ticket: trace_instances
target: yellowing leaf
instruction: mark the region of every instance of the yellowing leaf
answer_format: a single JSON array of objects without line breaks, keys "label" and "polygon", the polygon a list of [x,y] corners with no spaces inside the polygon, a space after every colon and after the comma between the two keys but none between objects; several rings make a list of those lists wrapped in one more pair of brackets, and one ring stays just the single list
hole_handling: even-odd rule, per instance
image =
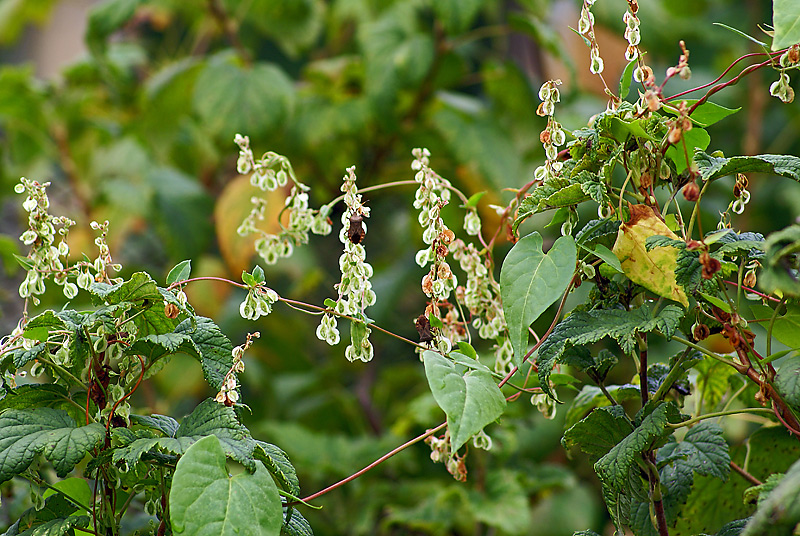
[{"label": "yellowing leaf", "polygon": [[676,240],[680,240],[654,212],[649,206],[640,204],[632,206],[630,220],[620,226],[613,252],[620,260],[624,274],[633,282],[642,286],[656,294],[680,303],[688,308],[688,300],[684,291],[676,282],[676,272],[678,249],[671,247],[657,247],[647,252],[645,244],[648,237],[656,235],[664,235]]}]

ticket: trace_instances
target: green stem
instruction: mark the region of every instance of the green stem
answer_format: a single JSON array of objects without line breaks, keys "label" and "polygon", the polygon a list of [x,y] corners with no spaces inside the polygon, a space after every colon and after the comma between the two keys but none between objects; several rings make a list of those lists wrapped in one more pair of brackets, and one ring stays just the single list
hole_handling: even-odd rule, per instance
[{"label": "green stem", "polygon": [[779,312],[782,306],[786,307],[785,306],[785,297],[782,297],[781,300],[771,316],[767,331],[766,348],[766,355],[768,356],[772,354],[771,350],[772,334],[773,328]]},{"label": "green stem", "polygon": [[674,340],[689,347],[699,351],[705,355],[735,368],[738,370],[740,367],[738,364],[719,355],[690,341],[679,336],[673,335],[671,340]]},{"label": "green stem", "polygon": [[87,512],[91,512],[91,508],[63,491],[54,487],[46,481],[28,474],[24,473],[17,475],[36,485],[43,486],[63,496],[77,507],[82,509]]},{"label": "green stem", "polygon": [[677,424],[667,423],[670,428],[677,429],[683,427],[690,426],[702,420],[730,415],[733,415],[743,413],[764,413],[772,415],[773,411],[766,408],[742,408],[742,409],[722,411],[702,415]]},{"label": "green stem", "polygon": [[[49,365],[58,371],[59,373],[68,378],[83,388],[88,390],[88,387],[78,378],[66,369],[47,358],[40,356],[37,359]],[[71,400],[69,401],[76,405],[78,404]],[[78,405],[81,410],[85,409]]]},{"label": "green stem", "polygon": [[682,363],[686,358],[689,350],[688,347],[683,356],[677,360],[674,366],[672,367],[654,395],[654,400],[660,401],[664,399],[672,386],[683,371]]}]

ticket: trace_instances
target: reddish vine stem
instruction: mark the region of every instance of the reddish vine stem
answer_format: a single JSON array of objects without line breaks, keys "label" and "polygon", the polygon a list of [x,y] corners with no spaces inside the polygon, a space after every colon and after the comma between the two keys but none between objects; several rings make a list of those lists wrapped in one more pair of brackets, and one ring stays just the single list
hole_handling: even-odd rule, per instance
[{"label": "reddish vine stem", "polygon": [[[781,300],[765,294],[758,291],[754,289],[744,286],[740,287],[746,291],[754,294],[764,299],[772,301],[779,304]],[[724,282],[730,285],[738,287],[740,285],[736,282],[732,281],[724,280]]]},{"label": "reddish vine stem", "polygon": [[707,101],[709,97],[710,97],[717,92],[729,86],[734,85],[743,77],[752,72],[773,63],[773,58],[771,55],[769,59],[761,63],[752,65],[742,70],[741,73],[729,81],[715,86],[708,90],[703,97],[702,97],[691,107],[687,113],[687,115],[691,115],[696,108]]},{"label": "reddish vine stem", "polygon": [[[764,53],[759,52],[757,53],[750,53],[742,56],[734,61],[714,80],[701,86],[683,91],[674,95],[662,99],[663,102],[667,102],[693,92],[701,90],[714,85],[722,79],[736,64],[745,59],[751,57],[759,57],[764,55]],[[787,50],[783,48],[783,50],[775,52],[769,54],[770,58],[774,58],[776,55],[778,56]]]},{"label": "reddish vine stem", "polygon": [[729,464],[733,470],[739,474],[749,482],[754,485],[759,486],[757,485],[762,485],[762,482],[731,460]]},{"label": "reddish vine stem", "polygon": [[[389,452],[357,472],[334,484],[302,499],[303,502],[308,502],[333,490],[357,478],[396,454],[416,443],[434,434],[446,426],[446,422],[441,424],[412,439]],[[286,504],[286,506],[293,506],[300,503],[300,501],[294,501]]]}]

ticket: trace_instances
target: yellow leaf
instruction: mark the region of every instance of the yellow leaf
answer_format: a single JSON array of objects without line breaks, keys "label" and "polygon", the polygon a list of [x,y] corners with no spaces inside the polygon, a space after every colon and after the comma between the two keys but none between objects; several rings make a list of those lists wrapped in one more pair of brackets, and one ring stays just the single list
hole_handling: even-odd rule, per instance
[{"label": "yellow leaf", "polygon": [[680,240],[654,212],[649,206],[640,204],[631,206],[631,216],[629,221],[621,225],[612,251],[620,259],[624,274],[633,282],[646,288],[657,295],[681,303],[684,307],[688,307],[688,300],[684,291],[676,282],[675,274],[679,250],[672,247],[657,247],[648,252],[645,245],[648,236],[661,235]]}]

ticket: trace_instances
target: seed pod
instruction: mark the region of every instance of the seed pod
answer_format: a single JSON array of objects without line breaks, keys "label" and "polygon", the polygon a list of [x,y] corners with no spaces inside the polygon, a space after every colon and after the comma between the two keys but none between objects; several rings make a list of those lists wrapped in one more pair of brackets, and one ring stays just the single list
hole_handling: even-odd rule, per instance
[{"label": "seed pod", "polygon": [[366,234],[363,224],[363,217],[359,212],[354,212],[349,219],[349,227],[346,234],[351,243],[358,244],[362,242]]},{"label": "seed pod", "polygon": [[695,202],[699,199],[700,189],[696,182],[692,181],[684,186],[683,190],[683,194],[686,200],[690,202]]}]

